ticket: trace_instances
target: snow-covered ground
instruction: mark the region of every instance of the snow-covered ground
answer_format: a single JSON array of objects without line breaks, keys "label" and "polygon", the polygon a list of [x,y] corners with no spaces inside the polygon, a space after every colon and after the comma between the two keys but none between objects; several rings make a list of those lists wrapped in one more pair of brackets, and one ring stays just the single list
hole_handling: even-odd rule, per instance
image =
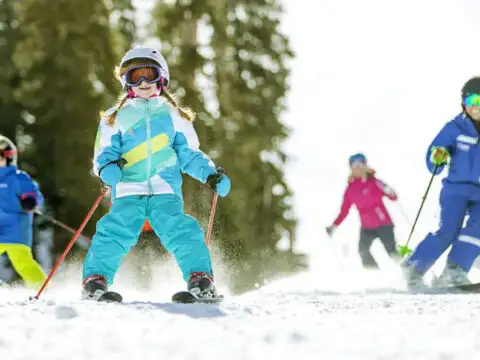
[{"label": "snow-covered ground", "polygon": [[182,305],[169,303],[169,297],[176,287],[164,283],[157,292],[137,293],[124,289],[125,304],[107,304],[76,301],[79,291],[72,286],[58,287],[45,293],[43,300],[32,302],[26,300],[31,293],[24,290],[0,290],[0,358],[7,360],[41,359],[60,360],[123,359],[155,360],[162,359],[177,360],[206,359],[210,360],[303,359],[361,359],[456,360],[478,359],[480,355],[480,298],[472,295],[408,295],[403,293],[398,275],[392,272],[388,275],[357,273],[357,277],[348,276],[327,280],[326,276],[308,273],[281,280],[242,296],[228,297],[221,305]]}]

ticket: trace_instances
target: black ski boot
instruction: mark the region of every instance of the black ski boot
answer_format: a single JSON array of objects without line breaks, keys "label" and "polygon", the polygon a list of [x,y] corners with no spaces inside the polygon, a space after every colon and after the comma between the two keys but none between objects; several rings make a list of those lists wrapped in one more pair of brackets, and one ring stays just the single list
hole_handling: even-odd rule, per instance
[{"label": "black ski boot", "polygon": [[98,275],[93,275],[86,278],[82,283],[83,287],[82,292],[82,299],[91,300],[98,300],[100,296],[108,291],[107,285],[107,281],[105,277]]},{"label": "black ski boot", "polygon": [[218,296],[212,277],[208,273],[200,272],[194,272],[189,275],[188,286],[188,290],[195,298],[203,300],[213,299]]}]

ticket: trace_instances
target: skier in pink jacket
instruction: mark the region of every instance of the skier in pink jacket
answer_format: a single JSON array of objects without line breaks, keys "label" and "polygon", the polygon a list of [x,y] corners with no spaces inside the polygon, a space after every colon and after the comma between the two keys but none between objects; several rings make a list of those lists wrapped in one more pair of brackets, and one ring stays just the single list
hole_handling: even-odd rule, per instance
[{"label": "skier in pink jacket", "polygon": [[361,224],[359,247],[358,248],[362,263],[365,268],[377,269],[378,265],[370,251],[371,245],[376,238],[380,239],[389,255],[394,259],[399,260],[399,256],[396,249],[396,244],[394,234],[394,226],[391,218],[383,202],[384,195],[392,201],[397,201],[397,196],[393,189],[374,176],[375,172],[367,166],[367,161],[364,154],[359,153],[349,157],[349,163],[351,170],[351,174],[349,178],[349,183],[345,192],[341,208],[340,213],[333,223],[325,229],[330,237],[335,230],[343,221],[347,216],[352,205],[356,206],[359,213]]}]

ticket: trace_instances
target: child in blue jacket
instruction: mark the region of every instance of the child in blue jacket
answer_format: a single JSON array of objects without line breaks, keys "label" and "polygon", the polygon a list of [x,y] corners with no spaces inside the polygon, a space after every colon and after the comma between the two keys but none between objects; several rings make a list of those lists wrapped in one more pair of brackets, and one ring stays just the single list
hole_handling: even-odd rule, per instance
[{"label": "child in blue jacket", "polygon": [[28,174],[17,169],[17,155],[16,148],[13,142],[0,134],[0,255],[6,253],[16,271],[24,281],[26,285],[36,288],[40,287],[46,279],[46,275],[39,264],[33,258],[31,249],[32,245],[32,236],[33,218],[32,211],[43,203],[43,197],[37,185]]},{"label": "child in blue jacket", "polygon": [[94,171],[105,184],[112,187],[112,208],[97,224],[97,230],[84,263],[83,296],[88,299],[96,299],[105,292],[112,282],[122,259],[137,242],[143,225],[147,219],[167,250],[172,252],[188,285],[188,289],[196,298],[208,298],[216,296],[211,260],[203,232],[197,220],[183,212],[182,187],[182,173],[186,173],[203,183],[207,183],[222,197],[227,195],[230,190],[230,180],[226,175],[218,173],[211,159],[199,149],[199,142],[193,126],[194,115],[190,110],[179,107],[167,87],[170,80],[168,66],[158,50],[146,47],[135,47],[125,54],[117,70],[117,74],[125,91],[117,105],[103,114],[96,140],[94,162]]},{"label": "child in blue jacket", "polygon": [[[480,251],[480,119],[480,77],[474,77],[465,83],[462,89],[462,112],[444,126],[428,148],[427,157],[427,166],[430,172],[440,174],[449,160],[449,174],[443,181],[443,185],[440,196],[441,216],[439,229],[434,233],[430,233],[416,248],[411,256],[405,261],[404,265],[408,286],[414,288],[423,286],[423,276],[450,245],[452,245],[444,272],[434,285],[445,286],[468,283],[467,275]],[[462,229],[465,217],[468,213],[469,218],[465,227]]]}]

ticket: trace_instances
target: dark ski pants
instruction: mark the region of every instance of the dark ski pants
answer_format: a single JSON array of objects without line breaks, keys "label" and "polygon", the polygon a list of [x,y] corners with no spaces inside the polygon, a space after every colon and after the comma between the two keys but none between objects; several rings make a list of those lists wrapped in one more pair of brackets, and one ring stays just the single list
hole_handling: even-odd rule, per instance
[{"label": "dark ski pants", "polygon": [[380,239],[383,245],[389,256],[399,261],[399,256],[397,252],[395,239],[394,234],[394,228],[392,225],[388,225],[372,229],[361,228],[360,235],[359,248],[358,248],[362,263],[365,268],[373,269],[377,269],[378,265],[372,255],[370,251],[371,246],[373,242],[376,238]]}]

